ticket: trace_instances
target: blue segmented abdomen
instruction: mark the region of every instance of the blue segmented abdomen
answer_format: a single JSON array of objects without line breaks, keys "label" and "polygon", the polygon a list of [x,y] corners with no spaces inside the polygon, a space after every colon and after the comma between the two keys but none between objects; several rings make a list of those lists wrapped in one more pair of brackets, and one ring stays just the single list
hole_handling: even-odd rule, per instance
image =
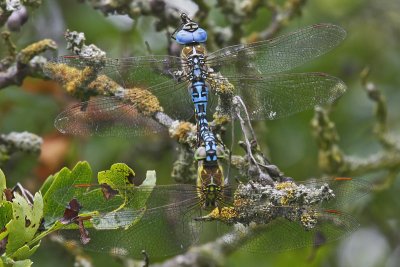
[{"label": "blue segmented abdomen", "polygon": [[209,129],[207,126],[207,130],[202,131],[200,134],[205,146],[206,153],[205,164],[208,165],[217,165],[217,147],[215,138],[213,134]]},{"label": "blue segmented abdomen", "polygon": [[205,115],[206,116],[207,105],[208,101],[208,92],[209,90],[205,82],[201,81],[197,81],[192,83],[191,87],[192,91],[191,96],[192,94],[192,100],[195,106],[196,117]]},{"label": "blue segmented abdomen", "polygon": [[206,153],[205,164],[212,165],[217,164],[217,156],[216,152],[217,150],[215,137],[209,128],[208,122],[206,118],[206,114],[208,99],[208,95],[209,89],[204,81],[197,81],[192,83],[191,87],[192,91],[192,100],[194,104],[198,127],[198,130],[200,134],[201,139],[205,146]]}]

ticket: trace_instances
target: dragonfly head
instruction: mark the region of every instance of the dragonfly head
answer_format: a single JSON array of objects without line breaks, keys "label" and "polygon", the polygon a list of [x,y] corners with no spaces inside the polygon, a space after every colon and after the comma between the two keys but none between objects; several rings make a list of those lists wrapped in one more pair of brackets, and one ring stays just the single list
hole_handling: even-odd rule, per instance
[{"label": "dragonfly head", "polygon": [[179,29],[175,30],[176,34],[174,39],[180,44],[183,45],[188,45],[200,43],[204,43],[207,39],[207,34],[205,30],[199,27],[197,23],[193,21],[184,13],[183,12],[181,16],[182,22],[182,24]]}]

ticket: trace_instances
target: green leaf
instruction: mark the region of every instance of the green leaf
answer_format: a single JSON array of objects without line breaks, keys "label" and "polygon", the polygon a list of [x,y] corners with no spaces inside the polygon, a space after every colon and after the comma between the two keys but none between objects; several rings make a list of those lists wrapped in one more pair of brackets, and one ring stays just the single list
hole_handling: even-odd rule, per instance
[{"label": "green leaf", "polygon": [[[33,206],[30,205],[25,198],[16,193],[12,202],[13,214],[13,218],[6,226],[8,233],[8,241],[6,247],[6,255],[10,255],[14,259],[24,259],[22,258],[18,258],[16,252],[27,243],[33,239],[40,225],[43,214],[43,201],[42,197],[40,193],[35,193],[34,199]],[[32,251],[36,250],[33,247]]]},{"label": "green leaf", "polygon": [[131,188],[135,186],[129,182],[128,179],[131,176],[135,176],[134,171],[125,164],[121,163],[118,163],[111,166],[110,170],[104,171],[98,173],[98,180],[99,184],[104,183],[109,185],[114,188],[120,188],[119,192],[125,199],[124,206],[132,209],[136,210],[144,208],[148,198],[150,196],[152,187],[155,185],[156,179],[155,172],[148,172],[145,180],[142,184],[141,188],[145,188],[147,190],[137,190],[133,191]]},{"label": "green leaf", "polygon": [[[97,218],[93,221],[94,227],[97,229],[114,229],[122,227],[128,228],[140,221],[140,218],[144,215],[146,208],[146,203],[151,193],[151,189],[155,186],[156,180],[155,172],[148,172],[145,180],[141,186],[137,187],[137,190],[133,190],[134,184],[127,184],[128,180],[126,179],[131,175],[135,173],[127,165],[120,163],[111,166],[110,170],[99,172],[98,177],[99,183],[106,183],[111,186],[118,189],[120,194],[124,197],[125,201],[120,207],[113,212]],[[126,221],[126,215],[131,214],[131,220],[128,224]]]},{"label": "green leaf", "polygon": [[33,262],[31,260],[27,259],[28,260],[23,260],[14,262],[13,267],[28,267],[32,266]]},{"label": "green leaf", "polygon": [[129,184],[130,184],[129,178],[135,176],[134,172],[130,167],[123,163],[115,163],[117,164],[113,164],[109,170],[99,172],[98,175],[98,183],[100,184],[105,183],[109,185],[114,188],[121,187],[123,187]]},{"label": "green leaf", "polygon": [[[4,201],[0,203],[0,229],[3,229],[6,225],[12,218],[13,216],[12,205],[11,203],[7,201]],[[4,232],[7,232],[5,231],[0,233],[0,240],[1,240],[5,237]]]},{"label": "green leaf", "polygon": [[22,267],[27,267],[31,266],[33,262],[32,261],[28,259],[19,261],[15,261],[12,259],[3,255],[3,256],[0,257],[0,267],[17,267],[15,266]]},{"label": "green leaf", "polygon": [[12,257],[15,259],[26,259],[32,256],[36,251],[39,247],[40,246],[40,242],[39,241],[36,245],[31,248],[27,245],[25,245],[21,247],[14,253],[13,253]]},{"label": "green leaf", "polygon": [[2,170],[0,168],[0,191],[1,189],[0,196],[0,202],[3,201],[4,197],[3,192],[5,188],[6,190],[6,179],[4,174]]},{"label": "green leaf", "polygon": [[44,198],[44,212],[45,224],[46,228],[52,225],[56,221],[62,218],[64,211],[66,206],[69,202],[74,196],[75,189],[72,185],[81,184],[86,184],[91,183],[92,179],[92,170],[87,162],[78,162],[71,172],[68,168],[64,168],[52,177],[50,175],[49,179],[53,180],[50,186],[44,187],[45,191]]},{"label": "green leaf", "polygon": [[[119,223],[119,214],[126,215],[126,212],[130,212],[135,215],[129,223],[130,225],[140,219],[146,207],[146,203],[151,193],[152,188],[155,184],[155,173],[147,177],[143,184],[138,190],[133,190],[134,186],[129,180],[135,175],[134,171],[125,164],[121,163],[113,164],[109,170],[103,171],[98,173],[98,184],[106,184],[113,188],[118,190],[118,194],[108,199],[105,198],[101,187],[97,186],[73,186],[79,184],[90,185],[92,173],[88,164],[84,162],[76,165],[72,171],[65,168],[63,169],[53,177],[49,177],[52,181],[50,186],[43,186],[43,189],[48,188],[44,196],[45,206],[44,211],[46,224],[46,228],[51,227],[53,222],[62,218],[65,208],[71,199],[76,198],[82,207],[79,215],[84,216],[92,216],[94,219],[90,221],[85,221],[85,227],[89,228],[93,227],[101,229],[119,228],[126,225],[122,218]],[[64,226],[64,228],[77,228],[76,224]],[[96,214],[102,214],[97,217]],[[108,218],[105,214],[109,214]]]},{"label": "green leaf", "polygon": [[50,175],[44,182],[39,190],[42,194],[43,195],[45,195],[47,191],[50,187],[52,184],[55,178],[55,176],[54,175]]}]

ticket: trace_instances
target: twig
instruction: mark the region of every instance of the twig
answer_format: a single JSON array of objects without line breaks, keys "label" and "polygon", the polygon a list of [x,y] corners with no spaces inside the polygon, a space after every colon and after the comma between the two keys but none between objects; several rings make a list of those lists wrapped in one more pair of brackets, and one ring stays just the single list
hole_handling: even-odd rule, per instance
[{"label": "twig", "polygon": [[283,5],[283,7],[277,5],[272,1],[268,1],[267,6],[271,11],[272,17],[268,27],[264,31],[252,34],[248,39],[249,42],[253,42],[257,41],[270,39],[272,37],[286,25],[291,20],[297,15],[301,15],[301,8],[306,4],[307,0],[287,0]]},{"label": "twig", "polygon": [[[239,120],[241,126],[245,141],[245,150],[247,154],[248,162],[248,170],[247,172],[249,179],[256,181],[261,181],[267,184],[272,184],[274,180],[280,181],[284,180],[289,177],[284,177],[282,172],[275,165],[271,165],[268,159],[262,153],[255,137],[255,134],[250,122],[250,119],[245,104],[239,96],[234,96],[233,101],[235,115]],[[246,120],[244,120],[241,115],[241,108],[244,112]],[[266,171],[265,173],[260,167],[263,167]]]},{"label": "twig", "polygon": [[[11,85],[21,85],[23,80],[28,76],[37,76],[42,77],[42,69],[43,65],[48,61],[39,55],[44,52],[48,50],[55,50],[57,47],[54,41],[49,39],[45,39],[29,45],[16,54],[16,56],[12,56],[15,60],[15,61],[6,65],[1,66],[0,73],[0,89],[4,88]],[[7,41],[9,37],[7,34],[2,35]]]},{"label": "twig", "polygon": [[[248,229],[244,232],[235,231],[235,232],[227,234],[219,238],[214,241],[200,246],[194,247],[187,252],[183,254],[174,257],[160,264],[155,264],[151,266],[158,267],[187,267],[185,266],[199,267],[204,266],[205,261],[208,266],[223,266],[225,260],[231,253],[235,252],[240,245],[251,239],[259,234],[262,228],[256,228],[254,229]],[[228,238],[230,242],[225,242]]]},{"label": "twig", "polygon": [[373,82],[367,82],[368,70],[364,70],[362,74],[362,80],[366,90],[370,99],[376,103],[376,113],[375,111],[376,121],[374,131],[383,148],[383,150],[362,158],[353,156],[345,155],[338,144],[339,136],[337,132],[335,124],[330,120],[328,111],[320,107],[316,107],[314,117],[311,123],[313,128],[314,133],[319,149],[319,164],[321,169],[328,174],[346,176],[355,176],[382,170],[394,170],[400,163],[400,140],[394,135],[389,133],[387,122],[387,108],[385,99]]},{"label": "twig", "polygon": [[18,152],[18,151],[26,153],[39,154],[41,149],[41,146],[43,142],[42,138],[34,134],[27,132],[12,132],[8,134],[0,134],[0,166],[9,159],[12,154]]}]

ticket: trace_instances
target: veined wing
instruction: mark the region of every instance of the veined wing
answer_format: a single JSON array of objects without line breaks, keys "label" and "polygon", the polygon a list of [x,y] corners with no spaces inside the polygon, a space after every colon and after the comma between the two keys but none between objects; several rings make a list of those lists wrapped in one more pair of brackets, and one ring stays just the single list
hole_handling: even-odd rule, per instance
[{"label": "veined wing", "polygon": [[111,186],[104,184],[77,184],[60,189],[53,197],[60,205],[65,205],[73,198],[77,199],[81,206],[83,212],[98,211],[101,213],[108,213],[114,211],[119,208],[122,204],[131,210],[133,209],[140,210],[144,208],[149,209],[158,208],[163,206],[167,206],[172,203],[177,203],[191,199],[197,199],[196,187],[192,185],[180,184],[167,185],[145,186],[144,185],[138,186],[131,185],[121,186]]},{"label": "veined wing", "polygon": [[[51,60],[52,63],[61,64],[65,64],[80,70],[89,67],[94,68],[94,69],[98,75],[106,75],[118,83],[125,88],[133,87],[150,88],[154,86],[176,78],[174,72],[181,70],[181,58],[165,55],[159,56],[155,55],[153,56],[145,56],[122,58],[96,58],[77,56],[61,56]],[[173,80],[172,84],[178,82]]]},{"label": "veined wing", "polygon": [[[189,200],[181,202],[172,204],[158,208],[144,211],[144,213],[136,223],[126,229],[108,230],[88,230],[91,240],[88,244],[84,246],[85,249],[94,251],[127,256],[137,259],[143,259],[141,251],[145,250],[149,257],[155,259],[159,259],[164,257],[183,253],[191,245],[197,242],[199,234],[200,225],[193,219],[198,216],[197,209],[192,209],[193,202]],[[74,234],[78,235],[76,229]]]},{"label": "veined wing", "polygon": [[[312,203],[300,205],[294,204],[271,206],[268,203],[268,211],[257,213],[253,218],[260,224],[253,228],[248,232],[249,236],[245,238],[246,242],[240,241],[243,249],[253,252],[261,253],[278,252],[305,247],[316,246],[339,239],[353,232],[359,225],[356,219],[350,215],[335,209],[334,207],[341,206],[362,196],[370,191],[370,184],[362,180],[353,180],[350,178],[327,178],[311,181],[282,184],[278,190],[288,190],[291,194],[305,198],[309,188],[319,189],[322,193],[331,188],[336,197],[330,201],[326,200],[322,204],[318,203]],[[228,243],[237,243],[243,233],[243,228],[240,224],[230,228],[234,233],[224,236],[223,240]],[[251,214],[256,207],[249,207],[249,214]],[[245,204],[240,209],[245,211]],[[261,198],[262,206],[265,200]],[[260,211],[265,209],[260,207]],[[315,190],[313,194],[318,193]],[[243,214],[247,214],[246,210]]]},{"label": "veined wing", "polygon": [[333,200],[328,201],[324,201],[321,205],[322,207],[327,209],[340,207],[341,209],[345,206],[353,204],[353,203],[369,193],[371,190],[371,184],[364,180],[360,179],[356,179],[345,177],[336,177],[334,178],[325,178],[312,180],[308,180],[303,182],[296,182],[296,184],[301,185],[308,187],[321,188],[327,184],[332,191],[335,196]]},{"label": "veined wing", "polygon": [[245,75],[254,75],[274,73],[290,70],[326,53],[343,41],[346,35],[345,30],[338,26],[330,24],[316,24],[291,33],[268,40],[264,41],[247,44],[241,44],[224,48],[210,54],[207,58],[207,64],[226,77],[233,77],[238,74]]},{"label": "veined wing", "polygon": [[[165,112],[173,118],[178,119],[187,119],[193,115],[193,110],[186,86],[186,77],[176,77],[176,71],[181,70],[181,59],[177,57],[167,56],[149,56],[114,59],[97,59],[74,56],[62,56],[53,60],[53,63],[60,64],[65,64],[76,69],[82,70],[88,67],[93,69],[94,73],[92,79],[105,76],[117,83],[123,88],[127,89],[138,88],[145,89],[157,97]],[[56,79],[61,80],[61,83],[66,84],[70,78],[77,79],[71,75],[60,76],[59,74]],[[85,79],[81,79],[76,82],[81,82],[84,89],[90,81],[85,81]],[[128,98],[133,95],[128,92],[123,95]],[[55,75],[48,71],[50,77]],[[104,79],[96,83],[101,83]]]},{"label": "veined wing", "polygon": [[[312,246],[317,247],[329,242],[337,240],[350,234],[359,227],[359,223],[351,216],[336,210],[326,210],[324,211],[318,211],[317,219],[318,223],[314,228],[307,230],[302,226],[300,222],[290,221],[284,218],[278,218],[266,225],[257,226],[258,229],[254,229],[257,233],[254,238],[243,244],[242,249],[252,252],[258,253],[279,252]],[[228,238],[226,242],[230,242]]]},{"label": "veined wing", "polygon": [[346,177],[340,177],[330,178],[313,179],[305,181],[294,181],[278,183],[275,184],[275,189],[283,192],[282,195],[286,195],[285,200],[287,204],[283,205],[280,204],[276,207],[292,207],[315,206],[327,209],[332,209],[340,207],[342,209],[346,206],[352,205],[356,201],[368,194],[371,190],[371,184],[365,180],[359,179],[354,179]]},{"label": "veined wing", "polygon": [[[199,216],[200,211],[195,187],[188,185],[170,185],[150,187],[143,186],[135,187],[119,187],[112,190],[117,190],[121,202],[124,198],[128,199],[123,208],[116,210],[114,208],[119,208],[118,203],[110,203],[117,195],[107,199],[101,196],[101,185],[79,185],[78,188],[67,188],[63,195],[71,197],[70,190],[82,206],[82,210],[88,212],[93,209],[101,211],[98,216],[94,216],[91,220],[96,229],[88,228],[90,240],[88,244],[84,245],[84,249],[107,253],[128,256],[139,259],[143,257],[140,251],[145,250],[151,258],[159,258],[184,252],[189,246],[197,241],[200,227],[193,219]],[[80,236],[78,230],[64,230],[61,234],[66,238],[79,241]],[[107,208],[102,208],[101,205]]]},{"label": "veined wing", "polygon": [[235,94],[240,95],[246,106],[249,116],[251,120],[277,119],[302,111],[310,109],[318,105],[322,105],[334,102],[338,98],[346,91],[346,86],[340,79],[321,73],[294,73],[292,74],[282,74],[270,75],[263,77],[233,77],[228,79],[235,87]]},{"label": "veined wing", "polygon": [[164,127],[151,118],[138,111],[137,106],[123,101],[118,97],[109,97],[95,97],[88,101],[72,105],[58,115],[55,120],[55,126],[60,132],[70,134],[86,136],[90,135],[107,136],[136,136],[145,135],[156,132],[162,131]]},{"label": "veined wing", "polygon": [[187,89],[187,76],[177,77],[175,72],[183,70],[180,57],[164,56],[151,56],[124,58],[111,61],[102,72],[116,81],[124,85],[125,88],[139,87],[147,90],[157,97],[166,114],[175,119],[188,120],[194,113],[194,109],[190,99],[190,95]]}]

